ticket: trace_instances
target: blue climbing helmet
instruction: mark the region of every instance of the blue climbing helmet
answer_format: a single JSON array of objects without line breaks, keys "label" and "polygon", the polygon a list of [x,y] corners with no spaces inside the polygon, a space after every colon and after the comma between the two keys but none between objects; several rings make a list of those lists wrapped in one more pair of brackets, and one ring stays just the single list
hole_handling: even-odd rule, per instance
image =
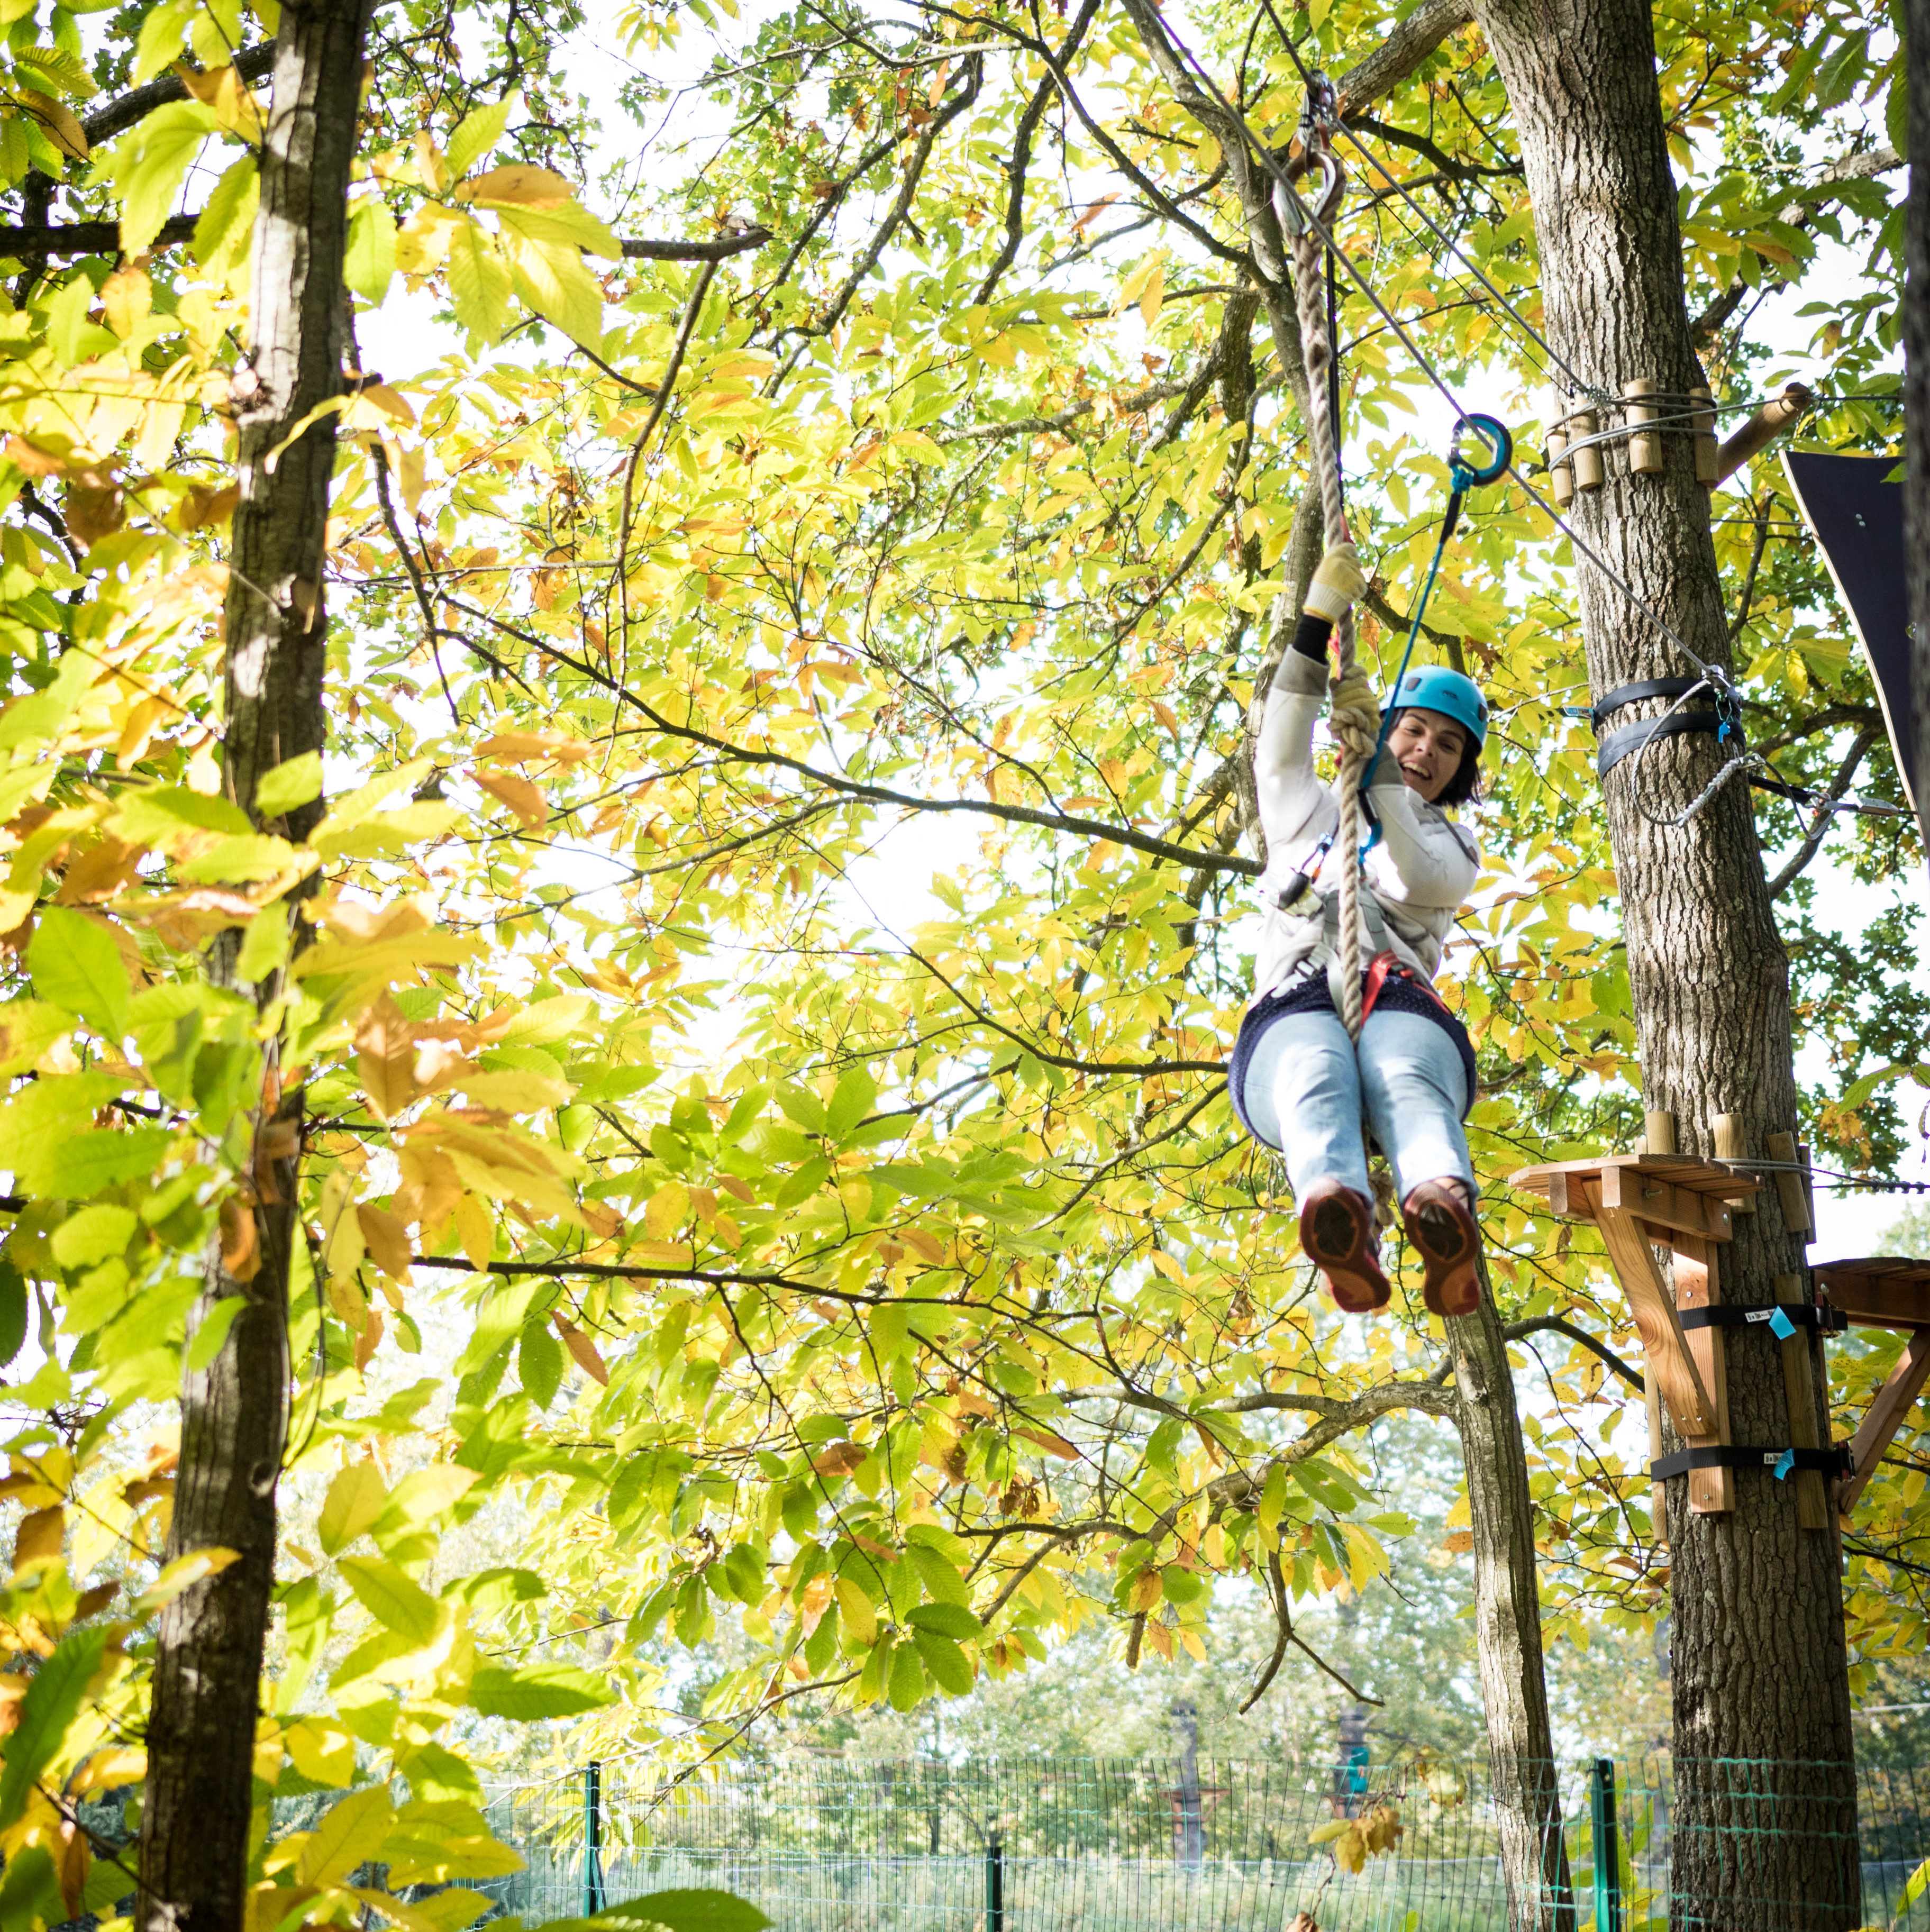
[{"label": "blue climbing helmet", "polygon": [[1484,747],[1487,728],[1489,707],[1475,682],[1464,674],[1444,667],[1427,666],[1407,668],[1382,710],[1384,719],[1391,723],[1392,713],[1401,710],[1421,707],[1436,712],[1463,725],[1472,735],[1477,758]]}]

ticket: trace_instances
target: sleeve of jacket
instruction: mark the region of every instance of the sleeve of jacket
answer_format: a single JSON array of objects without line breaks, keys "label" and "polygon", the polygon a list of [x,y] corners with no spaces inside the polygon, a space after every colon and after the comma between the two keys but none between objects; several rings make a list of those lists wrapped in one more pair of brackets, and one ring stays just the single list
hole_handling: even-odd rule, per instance
[{"label": "sleeve of jacket", "polygon": [[1316,776],[1313,761],[1311,734],[1327,685],[1325,666],[1290,650],[1283,658],[1268,692],[1256,752],[1255,774],[1261,819],[1270,852],[1286,849],[1324,832],[1326,811],[1331,808],[1331,796]]},{"label": "sleeve of jacket", "polygon": [[1393,781],[1372,785],[1367,796],[1382,829],[1382,842],[1405,888],[1407,902],[1418,907],[1458,908],[1471,893],[1480,872],[1479,850],[1472,836],[1424,801],[1397,776]]}]

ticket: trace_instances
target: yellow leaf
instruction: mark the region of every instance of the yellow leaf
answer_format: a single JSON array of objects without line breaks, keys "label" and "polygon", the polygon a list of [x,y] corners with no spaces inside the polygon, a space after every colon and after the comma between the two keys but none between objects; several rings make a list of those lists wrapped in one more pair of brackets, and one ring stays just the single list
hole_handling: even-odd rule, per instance
[{"label": "yellow leaf", "polygon": [[462,191],[470,200],[482,203],[546,210],[560,208],[572,200],[574,191],[569,182],[550,170],[527,164],[513,164],[491,170],[464,184]]},{"label": "yellow leaf", "polygon": [[1166,285],[1166,266],[1161,261],[1148,279],[1140,296],[1139,305],[1143,326],[1149,330],[1156,322],[1163,304]]},{"label": "yellow leaf", "polygon": [[299,1773],[317,1784],[340,1788],[349,1784],[354,1775],[356,1742],[353,1736],[332,1718],[308,1716],[291,1724],[282,1734],[284,1748]]},{"label": "yellow leaf", "polygon": [[355,1462],[344,1466],[332,1480],[320,1510],[317,1532],[324,1553],[333,1556],[355,1540],[379,1519],[388,1502],[389,1492],[377,1467],[371,1462]]},{"label": "yellow leaf", "polygon": [[668,1240],[683,1222],[689,1211],[690,1198],[688,1190],[680,1183],[672,1180],[655,1192],[645,1208],[644,1221],[648,1234],[659,1240]]},{"label": "yellow leaf", "polygon": [[134,1608],[137,1616],[145,1616],[158,1610],[197,1584],[218,1574],[240,1559],[240,1552],[212,1545],[184,1556],[166,1566],[153,1585],[136,1600]]},{"label": "yellow leaf", "polygon": [[83,128],[69,109],[55,99],[32,90],[20,88],[14,96],[20,106],[42,127],[56,147],[72,160],[85,160],[91,150]]},{"label": "yellow leaf", "polygon": [[394,1119],[419,1093],[414,1076],[416,1044],[411,1027],[386,990],[363,1018],[356,1032],[359,1075],[371,1108],[384,1122]]},{"label": "yellow leaf", "polygon": [[147,1774],[147,1756],[145,1750],[131,1746],[110,1746],[98,1751],[84,1763],[68,1787],[70,1796],[78,1798],[95,1791],[114,1789],[143,1782]]},{"label": "yellow leaf", "polygon": [[495,1232],[495,1222],[486,1205],[473,1194],[465,1193],[458,1200],[454,1210],[458,1237],[466,1256],[477,1269],[485,1269],[493,1256]]},{"label": "yellow leaf", "polygon": [[513,774],[476,770],[471,773],[477,784],[509,807],[527,831],[540,831],[546,822],[548,807],[540,790],[531,781]]},{"label": "yellow leaf", "polygon": [[406,1286],[410,1283],[411,1251],[404,1222],[389,1210],[361,1204],[355,1210],[367,1252],[384,1273]]},{"label": "yellow leaf", "polygon": [[57,1505],[29,1512],[23,1518],[17,1533],[13,1567],[16,1577],[29,1569],[60,1562],[64,1551],[65,1510]]}]

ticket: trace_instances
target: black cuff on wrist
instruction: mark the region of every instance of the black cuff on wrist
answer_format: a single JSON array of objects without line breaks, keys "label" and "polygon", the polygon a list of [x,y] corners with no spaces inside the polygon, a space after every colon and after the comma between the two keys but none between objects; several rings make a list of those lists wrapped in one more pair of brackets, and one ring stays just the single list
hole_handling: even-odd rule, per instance
[{"label": "black cuff on wrist", "polygon": [[1328,646],[1334,627],[1331,621],[1322,616],[1303,613],[1298,621],[1292,643],[1293,650],[1324,664],[1328,656]]}]

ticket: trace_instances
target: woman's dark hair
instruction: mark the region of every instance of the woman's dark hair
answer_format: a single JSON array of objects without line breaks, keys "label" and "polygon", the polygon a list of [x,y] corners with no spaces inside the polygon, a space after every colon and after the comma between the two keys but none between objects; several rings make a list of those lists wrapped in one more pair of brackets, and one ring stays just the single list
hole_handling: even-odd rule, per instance
[{"label": "woman's dark hair", "polygon": [[[1451,778],[1433,802],[1443,808],[1461,806],[1478,799],[1481,748],[1469,733],[1460,763]],[[1404,710],[1413,707],[1403,706],[1394,712],[1393,722],[1397,722]]]}]

